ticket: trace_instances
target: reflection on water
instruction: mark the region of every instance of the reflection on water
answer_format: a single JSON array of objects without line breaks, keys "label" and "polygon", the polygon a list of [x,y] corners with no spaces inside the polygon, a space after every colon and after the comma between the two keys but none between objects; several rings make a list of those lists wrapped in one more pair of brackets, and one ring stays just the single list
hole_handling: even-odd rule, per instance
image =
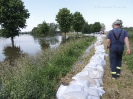
[{"label": "reflection on water", "polygon": [[6,46],[5,48],[4,46],[3,53],[5,55],[5,59],[3,60],[7,60],[12,61],[16,59],[20,56],[23,55],[23,51],[21,51],[20,46],[16,46],[10,47],[12,46]]},{"label": "reflection on water", "polygon": [[17,58],[22,55],[24,55],[24,53],[26,53],[30,55],[32,55],[38,52],[39,51],[43,50],[48,48],[53,49],[57,47],[61,44],[62,40],[62,36],[58,35],[58,36],[49,37],[39,38],[35,38],[31,35],[27,34],[23,34],[23,35],[18,36],[14,38],[14,45],[16,46],[12,47],[11,46],[11,41],[10,39],[0,38],[0,61],[9,60],[13,60]]}]

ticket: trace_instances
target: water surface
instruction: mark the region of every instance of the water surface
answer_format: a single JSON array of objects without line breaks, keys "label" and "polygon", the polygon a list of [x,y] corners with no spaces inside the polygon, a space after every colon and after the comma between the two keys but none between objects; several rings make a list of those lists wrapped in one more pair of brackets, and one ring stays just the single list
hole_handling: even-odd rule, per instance
[{"label": "water surface", "polygon": [[57,47],[61,44],[62,40],[62,36],[59,35],[55,36],[48,37],[38,38],[34,38],[32,35],[28,34],[22,34],[20,35],[15,37],[14,40],[14,45],[16,46],[12,47],[12,46],[10,38],[6,39],[8,38],[4,38],[0,37],[0,61],[4,61],[5,60],[18,58],[20,56],[24,54],[34,55],[35,54],[39,51],[49,48],[52,49]]}]

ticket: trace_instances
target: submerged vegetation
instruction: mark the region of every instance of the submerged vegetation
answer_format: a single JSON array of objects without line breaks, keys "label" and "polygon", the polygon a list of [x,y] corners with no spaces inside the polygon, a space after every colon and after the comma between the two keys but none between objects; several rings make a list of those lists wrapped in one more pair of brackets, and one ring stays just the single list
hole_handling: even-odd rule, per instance
[{"label": "submerged vegetation", "polygon": [[0,99],[54,99],[55,97],[56,92],[59,85],[60,79],[66,75],[71,69],[74,62],[78,60],[79,57],[84,51],[92,42],[96,38],[92,37],[85,37],[87,38],[82,38],[74,40],[74,39],[66,43],[61,45],[61,46],[54,50],[46,50],[43,52],[38,52],[35,57],[31,56],[23,57],[15,61],[14,65],[12,66],[7,62],[3,62],[0,67],[0,75],[1,79],[0,79],[2,86],[1,84],[0,95]]}]

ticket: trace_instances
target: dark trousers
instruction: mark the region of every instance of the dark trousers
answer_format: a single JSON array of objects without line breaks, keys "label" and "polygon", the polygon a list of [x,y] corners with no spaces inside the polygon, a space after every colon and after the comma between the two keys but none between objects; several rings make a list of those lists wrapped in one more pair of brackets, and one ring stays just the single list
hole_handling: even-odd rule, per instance
[{"label": "dark trousers", "polygon": [[110,48],[110,56],[109,54],[110,58],[110,65],[112,77],[115,78],[118,76],[116,75],[121,73],[122,57],[123,52],[124,48],[124,45],[122,43],[118,42],[116,42],[116,43],[111,45]]}]

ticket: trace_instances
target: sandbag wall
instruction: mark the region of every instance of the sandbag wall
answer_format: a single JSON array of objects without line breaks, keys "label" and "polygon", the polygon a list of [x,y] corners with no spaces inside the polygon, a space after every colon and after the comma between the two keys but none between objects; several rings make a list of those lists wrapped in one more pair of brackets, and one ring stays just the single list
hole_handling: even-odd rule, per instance
[{"label": "sandbag wall", "polygon": [[104,45],[102,43],[102,35],[97,35],[97,40],[95,44],[94,45],[95,50],[95,54],[93,55],[88,63],[81,72],[80,72],[74,76],[73,75],[72,80],[68,86],[64,85],[60,85],[60,86],[56,94],[57,99],[100,99],[100,95],[101,97],[105,92],[101,86],[103,84],[102,80],[104,72],[104,67],[106,63],[104,59],[104,58],[106,54],[105,55]]}]

